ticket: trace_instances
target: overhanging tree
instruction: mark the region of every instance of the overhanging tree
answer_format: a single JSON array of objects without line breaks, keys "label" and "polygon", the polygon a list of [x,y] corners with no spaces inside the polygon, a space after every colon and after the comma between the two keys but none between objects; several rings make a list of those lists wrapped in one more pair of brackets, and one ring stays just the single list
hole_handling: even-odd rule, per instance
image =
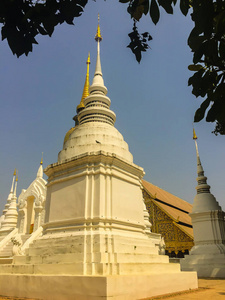
[{"label": "overhanging tree", "polygon": [[[149,48],[148,43],[152,38],[148,31],[140,34],[137,27],[137,22],[141,20],[142,16],[149,14],[152,21],[155,25],[158,23],[162,8],[169,14],[173,14],[173,10],[175,5],[179,4],[182,14],[186,16],[190,10],[190,15],[194,23],[194,27],[189,36],[188,40],[188,44],[193,54],[193,64],[188,67],[195,74],[189,78],[188,84],[192,86],[192,92],[195,96],[205,98],[196,113],[193,121],[198,122],[206,116],[206,122],[216,122],[214,134],[225,134],[225,0],[118,0],[127,6],[127,11],[133,21],[133,25],[132,32],[128,34],[131,41],[128,46],[135,55],[137,62],[141,61],[142,53]],[[23,54],[28,55],[32,50],[33,44],[37,44],[36,35],[52,35],[56,26],[65,22],[69,24],[73,24],[74,18],[79,17],[82,13],[84,8],[89,0],[0,0],[0,23],[2,23],[2,40],[6,39],[13,53],[19,57]]]}]

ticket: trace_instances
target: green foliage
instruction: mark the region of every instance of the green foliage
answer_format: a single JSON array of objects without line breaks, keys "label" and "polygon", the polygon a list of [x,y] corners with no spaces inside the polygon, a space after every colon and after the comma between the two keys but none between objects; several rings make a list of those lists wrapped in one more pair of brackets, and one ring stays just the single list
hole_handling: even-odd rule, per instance
[{"label": "green foliage", "polygon": [[[155,26],[159,21],[162,9],[169,14],[173,14],[174,7],[178,2],[183,15],[187,15],[190,10],[194,26],[188,39],[188,44],[193,54],[193,64],[189,65],[189,70],[195,72],[189,79],[188,84],[192,86],[192,93],[197,97],[203,97],[204,100],[195,114],[194,121],[198,122],[206,116],[206,122],[216,122],[214,134],[225,134],[225,0],[119,0],[119,2],[127,5],[127,11],[134,23],[132,30],[128,35],[131,41],[128,46],[135,55],[137,61],[140,62],[142,57],[142,52],[144,52],[149,48],[148,43],[152,39],[151,35],[147,32],[139,34],[136,22],[140,21],[143,15],[149,15]],[[35,37],[40,34],[43,35],[52,35],[56,26],[65,22],[69,24],[73,24],[74,18],[79,17],[82,13],[85,6],[89,0],[0,0],[0,23],[2,23],[2,40],[6,39],[13,53],[19,56],[23,54],[28,55],[32,50],[33,44],[37,44]]]},{"label": "green foliage", "polygon": [[188,84],[193,86],[192,93],[197,97],[206,97],[206,99],[195,113],[194,121],[198,122],[206,116],[206,122],[216,122],[216,126],[213,132],[216,134],[225,134],[224,126],[225,124],[225,1],[221,0],[214,1],[212,0],[203,1],[199,0],[192,0],[192,12],[191,17],[194,23],[194,27],[188,39],[188,44],[193,54],[193,62],[197,68],[195,73],[189,80]]},{"label": "green foliage", "polygon": [[152,0],[150,6],[150,12],[149,10],[150,16],[152,20],[155,25],[158,23],[160,17],[160,13],[158,4],[157,4],[156,0]]},{"label": "green foliage", "polygon": [[189,65],[188,68],[190,71],[198,71],[202,69],[204,67],[201,65],[196,64],[198,65]]},{"label": "green foliage", "polygon": [[130,44],[126,47],[130,48],[135,55],[137,61],[140,63],[142,55],[140,54],[145,51],[149,48],[147,41],[150,41],[152,38],[148,32],[147,32],[140,34],[138,33],[136,25],[136,21],[134,21],[133,30],[132,32],[128,34],[128,35],[131,40]]},{"label": "green foliage", "polygon": [[55,26],[64,22],[72,25],[74,18],[80,16],[88,0],[47,0],[43,1],[25,0],[0,0],[0,23],[3,23],[1,34],[2,32],[2,40],[6,39],[12,52],[19,57],[23,54],[28,55],[28,53],[32,51],[33,44],[37,44],[35,37],[39,34],[52,36]]}]

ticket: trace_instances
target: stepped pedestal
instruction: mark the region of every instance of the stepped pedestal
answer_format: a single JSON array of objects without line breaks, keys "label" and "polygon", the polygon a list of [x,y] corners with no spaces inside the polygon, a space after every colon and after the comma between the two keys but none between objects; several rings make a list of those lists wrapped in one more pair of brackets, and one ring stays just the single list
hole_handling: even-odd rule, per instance
[{"label": "stepped pedestal", "polygon": [[96,276],[79,276],[61,275],[47,276],[37,275],[29,276],[21,274],[19,275],[0,275],[0,279],[3,289],[1,287],[1,293],[13,296],[14,295],[13,291],[17,290],[17,297],[29,297],[47,300],[98,300],[131,300],[142,299],[162,294],[175,292],[188,289],[188,285],[191,288],[197,288],[197,277],[191,272],[182,272],[182,276],[178,275],[178,273],[167,273],[163,274],[157,273],[145,275]]},{"label": "stepped pedestal", "polygon": [[[11,296],[19,296],[43,299],[68,300],[68,299],[87,300],[107,299],[118,300],[139,299],[161,294],[197,288],[197,277],[195,272],[180,272],[180,264],[170,264],[168,256],[160,255],[158,246],[160,239],[159,235],[146,234],[146,221],[144,217],[144,207],[140,185],[140,180],[143,174],[143,169],[133,164],[123,161],[115,155],[110,155],[103,152],[80,156],[63,163],[52,164],[45,170],[49,177],[47,193],[46,220],[44,227],[44,235],[34,241],[26,251],[26,256],[15,256],[12,265],[0,265],[0,281],[2,285],[1,294]],[[10,287],[5,283],[10,280]]]},{"label": "stepped pedestal", "polygon": [[182,270],[187,271],[196,271],[199,278],[225,278],[225,231],[224,212],[221,210],[217,210],[213,211],[197,212],[191,214],[194,232],[194,238],[195,246],[191,250],[188,256],[181,260],[181,266]]}]

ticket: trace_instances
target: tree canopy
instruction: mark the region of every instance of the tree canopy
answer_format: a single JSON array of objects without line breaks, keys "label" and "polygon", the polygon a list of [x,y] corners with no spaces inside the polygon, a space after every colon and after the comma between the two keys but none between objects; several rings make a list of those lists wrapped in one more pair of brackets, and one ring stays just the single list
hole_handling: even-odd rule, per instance
[{"label": "tree canopy", "polygon": [[[184,16],[191,16],[194,26],[188,38],[188,44],[193,54],[193,63],[187,68],[194,73],[189,79],[188,85],[192,86],[192,93],[197,97],[202,97],[203,101],[197,110],[194,117],[194,121],[198,122],[205,117],[207,122],[215,122],[215,128],[213,132],[216,134],[225,134],[225,0],[118,0],[127,7],[127,11],[133,21],[132,31],[128,35],[130,39],[129,47],[134,54],[138,62],[141,62],[142,55],[149,47],[148,43],[153,39],[149,32],[139,33],[137,24],[141,21],[142,16],[149,14],[151,21],[156,25],[159,21],[162,10],[169,14],[173,14],[174,6],[179,4],[181,12]],[[36,36],[41,35],[52,35],[56,26],[65,22],[72,25],[75,17],[80,17],[88,1],[89,0],[0,0],[0,17],[2,40],[6,39],[13,54],[20,56],[24,54],[27,55],[32,52],[33,44],[37,44]]]}]

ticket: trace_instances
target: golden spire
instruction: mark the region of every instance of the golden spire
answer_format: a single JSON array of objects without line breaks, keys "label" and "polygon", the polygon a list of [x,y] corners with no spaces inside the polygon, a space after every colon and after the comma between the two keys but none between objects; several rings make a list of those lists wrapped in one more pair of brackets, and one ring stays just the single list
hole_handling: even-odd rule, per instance
[{"label": "golden spire", "polygon": [[16,167],[13,174],[14,177],[16,174]]},{"label": "golden spire", "polygon": [[85,83],[84,85],[83,92],[80,104],[77,107],[77,113],[83,108],[85,108],[84,101],[85,98],[89,96],[89,89],[90,85],[89,80],[89,73],[90,57],[90,52],[88,55],[87,63],[86,61],[87,66],[87,70]]},{"label": "golden spire", "polygon": [[98,13],[98,21],[97,32],[95,36],[95,40],[100,42],[102,39],[100,28],[99,21],[100,18]]},{"label": "golden spire", "polygon": [[194,127],[193,129],[193,140],[197,140],[197,136],[196,135]]},{"label": "golden spire", "polygon": [[18,180],[18,171],[17,169],[16,178],[16,183]]},{"label": "golden spire", "polygon": [[43,165],[43,151],[42,154],[40,165]]}]

